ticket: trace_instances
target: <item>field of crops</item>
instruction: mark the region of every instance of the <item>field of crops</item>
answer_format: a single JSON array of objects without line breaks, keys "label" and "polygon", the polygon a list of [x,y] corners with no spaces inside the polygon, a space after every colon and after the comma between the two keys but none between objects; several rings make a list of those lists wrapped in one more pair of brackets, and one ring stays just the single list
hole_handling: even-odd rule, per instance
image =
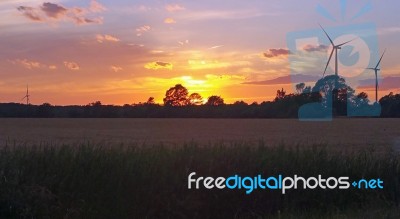
[{"label": "field of crops", "polygon": [[72,144],[89,142],[95,144],[120,144],[129,145],[133,144],[146,145],[158,144],[161,142],[165,145],[179,145],[185,142],[194,141],[203,145],[222,141],[227,144],[240,141],[249,142],[257,142],[262,140],[268,145],[276,145],[282,143],[293,145],[299,144],[304,145],[323,143],[334,148],[339,146],[349,148],[371,146],[378,147],[383,146],[400,147],[400,119],[336,119],[331,122],[302,122],[290,119],[170,119],[0,119],[0,145],[10,142],[20,144],[38,144],[42,143],[61,144]]},{"label": "field of crops", "polygon": [[[299,122],[295,120],[252,120],[156,119],[2,119],[0,125],[0,218],[400,218],[400,187],[399,120],[383,119],[341,119],[323,123]],[[359,189],[335,190],[292,190],[283,195],[280,191],[258,190],[246,195],[245,190],[188,190],[188,176],[192,171],[203,176],[230,176],[236,174],[252,176],[259,174],[267,176],[282,174],[290,176],[297,174],[307,177],[320,175],[336,177],[347,176],[351,179],[378,178],[384,180],[384,188],[380,190]]]}]

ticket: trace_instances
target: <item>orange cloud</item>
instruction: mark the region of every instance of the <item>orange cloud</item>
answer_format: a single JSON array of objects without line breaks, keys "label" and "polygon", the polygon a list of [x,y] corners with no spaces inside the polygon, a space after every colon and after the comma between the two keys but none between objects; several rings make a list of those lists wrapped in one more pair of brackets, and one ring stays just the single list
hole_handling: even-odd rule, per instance
[{"label": "orange cloud", "polygon": [[64,61],[64,63],[65,67],[71,70],[72,70],[76,71],[80,69],[80,67],[77,63],[73,62]]},{"label": "orange cloud", "polygon": [[34,61],[26,59],[17,59],[13,61],[8,61],[11,62],[13,64],[18,64],[27,69],[43,68],[47,68],[51,70],[53,70],[57,68],[55,65],[49,65],[43,64],[37,61]]},{"label": "orange cloud", "polygon": [[177,43],[182,46],[187,45],[189,44],[189,40],[184,40],[186,41],[178,41]]},{"label": "orange cloud", "polygon": [[102,12],[106,10],[106,7],[95,0],[92,0],[90,4],[90,8],[89,6],[90,11],[95,12]]},{"label": "orange cloud", "polygon": [[154,54],[162,54],[166,52],[162,50],[152,50],[150,51],[149,52],[149,53]]},{"label": "orange cloud", "polygon": [[144,68],[145,67],[147,69],[155,70],[162,69],[167,69],[172,70],[173,66],[171,63],[163,62],[159,62],[160,61],[156,62],[152,62],[145,64]]},{"label": "orange cloud", "polygon": [[114,65],[110,67],[111,70],[117,73],[118,72],[123,70],[123,68],[119,66],[114,66]]},{"label": "orange cloud", "polygon": [[109,35],[105,35],[97,34],[96,36],[96,40],[100,43],[102,43],[106,41],[113,42],[118,42],[121,40],[113,36]]},{"label": "orange cloud", "polygon": [[188,60],[188,69],[195,70],[214,69],[218,69],[232,67],[248,66],[250,63],[247,61],[238,61],[230,62],[224,61],[226,62],[215,60],[206,60],[190,59],[192,60]]},{"label": "orange cloud", "polygon": [[164,23],[168,24],[172,24],[177,22],[172,18],[166,18],[164,21]]},{"label": "orange cloud", "polygon": [[151,27],[147,25],[143,25],[145,26],[142,26],[136,29],[137,34],[135,35],[140,36],[142,35],[142,34],[151,30]]},{"label": "orange cloud", "polygon": [[167,5],[165,8],[168,12],[172,12],[185,10],[186,9],[182,6],[177,4],[169,4],[171,5]]},{"label": "orange cloud", "polygon": [[33,61],[25,59],[18,59],[14,61],[10,61],[14,64],[19,64],[28,69],[39,68],[43,65],[36,61]]},{"label": "orange cloud", "polygon": [[208,49],[215,49],[223,47],[225,45],[216,45],[218,46],[213,46]]}]

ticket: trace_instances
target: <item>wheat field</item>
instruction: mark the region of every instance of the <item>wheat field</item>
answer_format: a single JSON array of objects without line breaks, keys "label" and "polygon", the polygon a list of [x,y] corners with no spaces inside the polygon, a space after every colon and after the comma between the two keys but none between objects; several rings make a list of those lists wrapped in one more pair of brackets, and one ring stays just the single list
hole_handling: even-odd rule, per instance
[{"label": "wheat field", "polygon": [[[222,119],[0,119],[0,125],[0,187],[0,218],[399,218],[400,154],[386,148],[399,148],[399,119],[337,119],[330,122],[300,122],[296,120]],[[371,178],[382,178],[385,186],[383,190],[329,190],[293,190],[283,197],[279,192],[259,190],[247,196],[243,191],[211,190],[187,190],[187,175],[193,171],[206,176],[227,176],[239,173],[252,176],[258,174],[267,176],[275,174],[313,176],[320,174],[327,176],[347,176],[351,179]]]},{"label": "wheat field", "polygon": [[256,142],[262,140],[268,145],[275,145],[279,144],[296,145],[325,144],[333,147],[337,146],[344,147],[387,146],[396,148],[400,146],[400,119],[354,119],[342,118],[327,122],[302,122],[292,119],[0,119],[0,144],[12,143],[29,145],[45,143],[58,144],[80,144],[86,142],[111,145],[116,144],[149,144],[180,145],[185,142],[196,142],[203,145],[207,145],[217,142],[223,142],[227,144],[231,142]]}]

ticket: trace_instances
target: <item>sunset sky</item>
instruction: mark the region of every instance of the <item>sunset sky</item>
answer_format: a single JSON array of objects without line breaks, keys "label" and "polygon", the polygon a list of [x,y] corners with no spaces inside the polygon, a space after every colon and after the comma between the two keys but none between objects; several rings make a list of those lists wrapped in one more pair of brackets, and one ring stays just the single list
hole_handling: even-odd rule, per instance
[{"label": "sunset sky", "polygon": [[[26,84],[30,86],[31,103],[36,104],[47,102],[58,105],[85,104],[99,100],[105,104],[118,104],[144,102],[151,96],[161,103],[167,89],[179,83],[187,87],[190,93],[197,92],[206,98],[211,95],[221,95],[228,104],[240,99],[249,102],[274,99],[277,89],[283,88],[293,93],[290,77],[293,73],[288,56],[298,54],[288,50],[287,33],[319,28],[318,23],[327,28],[365,23],[375,23],[380,54],[388,48],[382,64],[380,94],[387,95],[390,91],[399,92],[400,76],[400,23],[400,2],[389,0],[358,1],[320,0],[299,1],[295,0],[204,0],[200,1],[122,0],[0,0],[0,102],[20,102],[26,91]],[[325,58],[324,62],[309,63],[302,70],[315,73],[314,77],[302,77],[309,86],[315,84],[315,78],[321,77],[330,50],[326,41],[306,44],[302,49],[307,52],[317,52]],[[373,90],[369,85],[363,87],[373,101]],[[371,63],[375,63],[379,57],[372,56]],[[363,8],[365,13],[356,16]],[[373,72],[365,72],[373,78]],[[332,75],[332,68],[327,72]]]}]

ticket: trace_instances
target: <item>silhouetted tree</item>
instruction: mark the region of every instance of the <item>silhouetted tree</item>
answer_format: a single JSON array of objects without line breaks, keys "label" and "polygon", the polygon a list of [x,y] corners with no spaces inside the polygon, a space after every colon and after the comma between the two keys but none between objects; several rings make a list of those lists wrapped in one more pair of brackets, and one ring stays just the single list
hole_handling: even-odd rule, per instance
[{"label": "silhouetted tree", "polygon": [[346,84],[345,79],[335,75],[329,75],[317,81],[311,92],[320,93],[322,97],[322,102],[325,104],[331,104],[327,102],[332,100],[332,105],[334,113],[341,115],[346,115],[347,111],[347,102],[353,101],[354,99],[355,90]]},{"label": "silhouetted tree", "polygon": [[191,105],[199,105],[203,104],[203,99],[201,95],[197,93],[193,93],[189,96],[188,100],[188,104]]},{"label": "silhouetted tree", "polygon": [[358,94],[357,97],[357,98],[364,99],[368,99],[368,94],[364,92],[362,92]]},{"label": "silhouetted tree", "polygon": [[101,101],[96,101],[91,103],[90,102],[89,106],[97,107],[102,106],[102,105]]},{"label": "silhouetted tree", "polygon": [[178,84],[166,91],[165,98],[163,99],[165,107],[166,106],[183,106],[187,105],[188,101],[188,92],[187,88],[186,88],[180,84]]},{"label": "silhouetted tree", "polygon": [[240,101],[235,101],[233,104],[233,105],[238,106],[248,106],[248,104],[242,100]]},{"label": "silhouetted tree", "polygon": [[154,105],[155,103],[155,98],[153,97],[149,97],[149,98],[145,104],[150,105]]},{"label": "silhouetted tree", "polygon": [[308,94],[312,92],[312,90],[311,86],[307,86],[303,89],[302,93],[304,94]]},{"label": "silhouetted tree", "polygon": [[300,83],[296,85],[296,90],[298,95],[299,94],[303,93],[303,91],[305,87],[305,83]]},{"label": "silhouetted tree", "polygon": [[369,101],[367,93],[363,92],[362,92],[358,94],[357,94],[355,98],[353,99],[352,103],[354,106],[355,107],[363,107],[368,106],[368,105],[370,101]]},{"label": "silhouetted tree", "polygon": [[214,96],[210,96],[207,101],[206,104],[206,105],[211,106],[217,106],[224,105],[224,99],[219,96],[213,95]]},{"label": "silhouetted tree", "polygon": [[283,88],[281,90],[277,90],[277,92],[275,100],[276,101],[280,100],[284,98],[286,94],[286,90],[285,92]]},{"label": "silhouetted tree", "polygon": [[381,116],[384,117],[400,117],[400,94],[393,94],[393,92],[390,92],[389,94],[383,97],[379,100],[379,102],[382,108],[382,112]]}]

